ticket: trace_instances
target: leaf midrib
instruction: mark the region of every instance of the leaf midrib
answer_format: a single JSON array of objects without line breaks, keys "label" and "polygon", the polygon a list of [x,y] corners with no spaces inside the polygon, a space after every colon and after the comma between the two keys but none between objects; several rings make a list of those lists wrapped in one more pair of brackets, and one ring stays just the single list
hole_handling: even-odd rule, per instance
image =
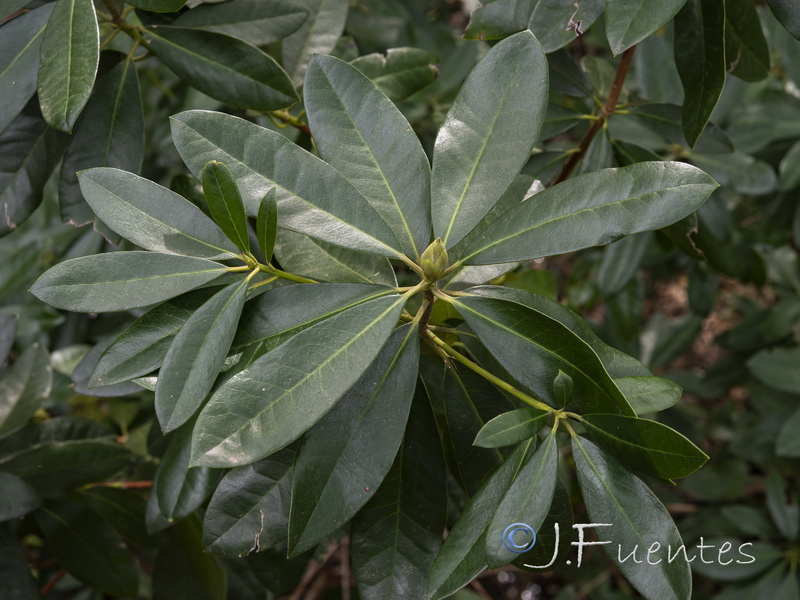
[{"label": "leaf midrib", "polygon": [[[276,407],[281,404],[287,397],[291,397],[292,393],[300,386],[304,384],[343,352],[347,350],[354,344],[379,322],[395,309],[400,303],[405,301],[405,297],[401,296],[395,301],[389,307],[365,326],[360,331],[322,362],[318,364],[316,368],[301,378],[291,387],[285,390],[270,403],[247,420],[250,422],[259,419],[268,413],[274,413]],[[222,444],[217,444],[202,454],[207,455]],[[226,440],[245,428],[243,427],[237,427],[234,431]]]},{"label": "leaf midrib", "polygon": [[197,359],[206,343],[220,320],[226,312],[231,303],[237,300],[242,288],[246,286],[249,280],[244,279],[225,302],[221,308],[217,313],[212,323],[205,330],[201,343],[197,345],[198,351],[192,360],[192,363],[187,376],[180,387],[178,398],[173,405],[169,415],[168,421],[164,428],[167,430],[174,429],[173,420],[179,406],[184,399],[187,389],[187,385],[192,378],[199,364]]},{"label": "leaf midrib", "polygon": [[[630,527],[630,530],[634,532],[638,540],[646,546],[648,545],[633,522],[624,508],[619,502],[616,496],[606,482],[582,445],[578,436],[574,436],[573,438],[597,479],[606,491],[611,500]],[[669,579],[661,568],[657,571],[662,574],[663,579],[667,584],[670,589],[674,591]],[[655,565],[665,564],[661,562]]]},{"label": "leaf midrib", "polygon": [[[516,231],[510,235],[497,239],[486,245],[476,250],[461,260],[465,262],[477,255],[485,251],[508,241],[514,238],[563,219],[573,218],[578,215],[589,212],[589,213],[617,205],[624,208],[624,203],[633,201],[637,201],[650,195],[659,194],[682,188],[707,185],[708,184],[699,183],[688,183],[662,188],[636,196],[628,196],[622,199],[589,207],[573,212],[560,215],[533,225],[524,229]],[[519,206],[526,206],[525,202]],[[498,223],[499,219],[492,224]]]},{"label": "leaf midrib", "polygon": [[370,145],[366,140],[363,135],[355,120],[345,105],[337,89],[325,70],[320,66],[320,70],[334,92],[333,96],[341,107],[343,114],[345,114],[352,125],[352,129],[361,141],[363,145],[368,151],[369,155],[376,170],[379,174],[384,185],[389,194],[402,223],[416,258],[419,258],[419,252],[406,217],[381,165],[377,159]]},{"label": "leaf midrib", "polygon": [[[326,215],[332,219],[346,226],[387,249],[396,257],[402,257],[402,253],[395,249],[363,230],[305,199],[292,190],[280,184],[253,168],[242,159],[240,159],[228,153],[199,131],[184,121],[176,118],[175,121],[180,123],[192,131],[199,137],[214,147],[215,151],[224,155],[248,170],[251,173],[283,190],[299,201]],[[311,158],[322,161],[316,157],[308,153]],[[333,169],[330,165],[324,163],[328,168]],[[336,171],[337,174],[344,179],[344,177]],[[368,203],[364,200],[366,204],[372,208]],[[358,191],[353,188],[359,196]]]},{"label": "leaf midrib", "polygon": [[[180,235],[180,236],[206,246],[227,255],[233,259],[236,255],[229,250],[214,245],[201,239],[196,238],[160,220],[154,216],[136,206],[96,180],[89,177],[89,181],[115,198],[120,202],[134,210],[138,214],[161,225],[170,231]],[[190,201],[184,200],[187,204],[191,205]],[[218,227],[211,221],[212,227]],[[200,210],[193,207],[191,207],[195,210]],[[206,259],[206,257],[199,257]]]},{"label": "leaf midrib", "polygon": [[[352,440],[356,435],[363,423],[367,414],[374,404],[376,397],[383,388],[393,369],[403,354],[415,330],[412,326],[402,342],[391,362],[387,367],[380,380],[373,391],[364,407],[360,412],[353,428],[345,443],[341,445],[338,452],[332,467],[324,477],[324,484],[322,487],[322,493],[319,494],[318,500],[323,497],[333,474],[340,463],[342,457],[351,446]],[[316,512],[317,504],[306,521],[297,543],[295,547],[302,542],[305,533]],[[290,531],[291,529],[291,519],[290,521]],[[292,537],[290,532],[289,539]]]},{"label": "leaf midrib", "polygon": [[504,107],[508,100],[509,91],[513,86],[514,78],[519,68],[519,60],[513,70],[513,76],[509,77],[506,85],[503,91],[503,95],[498,107],[494,115],[487,134],[484,138],[480,151],[472,166],[466,182],[463,188],[452,214],[446,231],[442,241],[446,244],[457,217],[460,211],[461,206],[476,172],[480,162],[487,149],[489,141],[493,134],[497,122]]},{"label": "leaf midrib", "polygon": [[[529,343],[538,347],[550,355],[558,357],[561,361],[573,367],[576,371],[580,373],[590,382],[607,398],[611,399],[618,408],[620,408],[617,399],[612,396],[595,381],[594,377],[584,371],[580,366],[573,363],[560,355],[536,342],[530,338],[523,335],[514,330],[467,306],[453,298],[453,303],[459,305],[475,315],[496,326]],[[582,341],[591,352],[594,352],[589,345]],[[575,337],[579,339],[577,335]]]}]

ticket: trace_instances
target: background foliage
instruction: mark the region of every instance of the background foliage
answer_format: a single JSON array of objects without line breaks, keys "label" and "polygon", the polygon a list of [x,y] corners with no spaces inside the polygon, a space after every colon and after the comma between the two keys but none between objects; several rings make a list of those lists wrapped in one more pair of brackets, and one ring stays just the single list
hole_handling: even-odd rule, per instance
[{"label": "background foliage", "polygon": [[[416,598],[436,587],[427,578],[445,526],[487,520],[468,500],[491,489],[524,504],[512,481],[516,464],[555,470],[557,445],[551,435],[530,460],[525,445],[501,447],[485,424],[508,410],[524,425],[540,417],[465,368],[440,371],[434,350],[422,345],[421,381],[387,381],[387,389],[405,390],[395,404],[373,407],[375,441],[400,449],[396,459],[360,446],[356,457],[381,474],[355,507],[325,500],[320,477],[336,469],[331,452],[357,435],[360,392],[337,406],[298,444],[282,448],[295,437],[254,445],[267,458],[226,471],[213,462],[189,469],[195,413],[208,391],[237,372],[226,349],[252,360],[292,338],[301,361],[309,339],[291,335],[351,301],[355,307],[337,316],[330,334],[390,300],[366,300],[372,288],[353,286],[349,297],[313,292],[258,273],[261,311],[310,305],[318,314],[286,314],[288,326],[264,336],[239,274],[225,274],[223,292],[205,286],[145,312],[155,288],[139,284],[97,302],[58,289],[42,302],[27,291],[44,272],[69,260],[100,254],[104,273],[126,267],[114,253],[166,243],[168,250],[213,259],[249,250],[283,271],[322,282],[413,286],[418,279],[405,263],[335,245],[336,240],[273,227],[278,198],[255,196],[259,183],[231,182],[227,170],[185,150],[202,121],[192,110],[219,110],[284,135],[260,137],[257,151],[297,157],[297,146],[318,154],[356,185],[362,175],[353,154],[332,152],[348,135],[324,94],[355,67],[380,89],[383,115],[397,106],[430,158],[439,132],[471,71],[491,83],[519,70],[526,111],[509,118],[503,131],[537,146],[517,148],[518,165],[496,164],[476,176],[475,198],[497,196],[503,210],[556,183],[609,168],[662,159],[698,166],[721,185],[698,210],[608,245],[566,253],[563,236],[533,260],[506,249],[502,265],[475,266],[448,282],[452,290],[491,280],[507,299],[533,292],[588,318],[593,348],[618,348],[684,389],[681,402],[658,413],[658,421],[679,431],[711,457],[702,469],[670,486],[658,470],[642,476],[670,511],[686,544],[753,542],[757,560],[749,568],[692,562],[695,598],[798,598],[798,496],[799,418],[800,214],[800,13],[790,2],[739,0],[600,0],[577,2],[496,0],[473,12],[459,2],[402,0],[193,0],[0,1],[0,302],[0,520],[0,596],[14,598],[152,597],[157,598]],[[509,565],[500,548],[485,564],[501,569],[457,581],[455,598],[629,598],[638,592],[664,599],[595,548],[580,569],[563,563],[536,574]],[[189,214],[176,240],[145,226],[132,236],[119,234],[127,204],[108,199],[111,188],[145,202],[150,213]],[[588,522],[596,505],[561,456],[553,507],[573,506],[574,515],[553,511],[543,519]],[[429,323],[454,344],[446,329],[468,325],[480,335],[480,320],[467,318],[469,306],[491,310],[491,297],[435,303]],[[144,375],[192,359],[208,365],[177,390]],[[446,198],[464,159],[443,154],[433,163],[432,192]],[[315,162],[295,173],[302,189],[351,190]],[[421,202],[409,215],[424,222],[425,161],[403,165],[406,186],[421,185],[405,202]],[[465,238],[484,215],[466,215],[451,228],[434,207],[433,230],[439,237]],[[400,250],[420,254],[428,242],[430,223],[418,222]],[[398,327],[385,346],[412,363],[410,330]],[[467,335],[459,348],[493,372],[505,372]],[[216,127],[235,141],[257,133],[231,117]],[[580,461],[603,456],[590,441],[570,457],[584,476]],[[518,40],[526,27],[539,39],[546,59]],[[173,210],[168,188],[192,202],[197,211]],[[104,171],[76,173],[94,167],[120,168],[165,187]],[[400,411],[399,401],[410,414],[408,425],[380,426]],[[522,366],[506,378],[531,391]],[[185,257],[173,256],[166,270],[191,270]],[[168,293],[164,299],[208,282],[216,273]],[[217,350],[199,358],[178,355],[200,346]],[[386,517],[398,513],[410,520],[387,530]],[[239,311],[255,331],[234,330]],[[360,80],[351,102],[374,89]],[[625,391],[643,406],[655,396]],[[236,507],[225,500],[251,495],[251,503]],[[543,394],[566,394],[566,380]],[[145,272],[149,259],[138,253],[134,264]],[[378,357],[373,373],[393,373]],[[408,537],[393,546],[387,542],[398,531]],[[223,315],[214,324],[201,309]],[[191,318],[202,326],[180,329]]]}]

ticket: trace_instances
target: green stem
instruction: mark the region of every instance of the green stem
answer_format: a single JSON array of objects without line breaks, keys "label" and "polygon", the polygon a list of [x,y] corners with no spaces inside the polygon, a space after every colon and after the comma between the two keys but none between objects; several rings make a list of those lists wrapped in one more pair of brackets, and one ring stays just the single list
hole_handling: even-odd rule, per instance
[{"label": "green stem", "polygon": [[311,132],[308,125],[292,115],[286,110],[276,110],[269,113],[274,117],[296,128],[310,136]]},{"label": "green stem", "polygon": [[277,280],[279,278],[276,276],[274,276],[267,279],[256,284],[249,288],[249,291],[252,291],[260,287],[271,283]]},{"label": "green stem", "polygon": [[453,348],[431,331],[429,329],[426,333],[427,337],[437,346],[443,350],[451,357],[466,366],[498,387],[523,401],[534,408],[550,413],[556,412],[556,410],[543,402],[526,394],[507,382],[489,372]]},{"label": "green stem", "polygon": [[280,278],[300,283],[319,283],[312,279],[289,273],[276,268],[270,265],[258,264],[257,268],[262,271]]}]

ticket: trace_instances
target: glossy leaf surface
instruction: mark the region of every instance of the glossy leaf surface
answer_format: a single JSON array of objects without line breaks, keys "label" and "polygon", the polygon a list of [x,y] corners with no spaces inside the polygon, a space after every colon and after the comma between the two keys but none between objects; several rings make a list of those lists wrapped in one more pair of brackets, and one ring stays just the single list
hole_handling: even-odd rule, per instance
[{"label": "glossy leaf surface", "polygon": [[530,32],[521,32],[496,44],[471,73],[455,100],[438,134],[434,151],[431,187],[433,228],[435,237],[440,237],[449,249],[470,232],[491,209],[517,175],[529,156],[543,123],[547,101],[547,62],[541,47]]},{"label": "glossy leaf surface", "polygon": [[655,421],[619,415],[595,414],[582,415],[582,421],[593,441],[606,452],[625,465],[657,477],[668,480],[683,477],[692,473],[708,460],[708,456],[682,435],[670,428]]},{"label": "glossy leaf surface", "polygon": [[295,555],[313,547],[322,539],[350,520],[375,493],[391,467],[403,437],[416,383],[419,358],[419,345],[417,331],[407,325],[396,330],[361,378],[303,439],[294,467],[291,514],[289,524],[289,552]]},{"label": "glossy leaf surface", "polygon": [[196,426],[192,452],[192,465],[224,467],[249,464],[272,453],[297,438],[328,412],[347,390],[353,385],[375,357],[390,334],[399,317],[405,299],[396,295],[370,301],[338,314],[298,334],[274,350],[264,355],[217,390],[200,414]]},{"label": "glossy leaf surface", "polygon": [[454,301],[455,307],[487,347],[508,371],[523,384],[549,403],[556,404],[550,384],[561,370],[573,379],[575,392],[572,407],[580,412],[595,412],[591,407],[603,407],[605,412],[633,415],[633,411],[591,348],[560,323],[527,307],[512,302],[475,296],[465,296]]},{"label": "glossy leaf surface", "polygon": [[210,391],[230,348],[246,298],[248,280],[243,278],[241,282],[231,284],[221,290],[191,315],[174,338],[165,356],[159,375],[155,393],[156,414],[165,433],[182,425],[189,420],[203,403]]},{"label": "glossy leaf surface", "polygon": [[289,106],[297,100],[296,92],[287,74],[271,57],[255,47],[235,37],[211,31],[204,31],[185,28],[160,26],[153,32],[153,38],[150,42],[153,51],[170,69],[202,92],[233,106],[268,111]]},{"label": "glossy leaf surface", "polygon": [[82,193],[94,212],[113,230],[132,242],[147,250],[214,259],[230,258],[238,253],[216,224],[190,202],[170,190],[132,173],[110,168],[96,168],[83,172],[79,179]]},{"label": "glossy leaf surface", "polygon": [[330,166],[297,146],[281,135],[230,115],[200,111],[191,111],[172,117],[172,130],[175,143],[184,160],[197,176],[208,161],[222,160],[237,179],[249,215],[256,215],[261,200],[271,188],[277,186],[278,198],[279,225],[342,246],[384,256],[397,256],[400,251],[397,240],[387,225],[350,183]]},{"label": "glossy leaf surface", "polygon": [[652,162],[637,164],[618,169],[607,169],[573,178],[537,194],[534,202],[526,202],[509,211],[492,223],[461,253],[466,264],[487,264],[534,259],[610,243],[625,235],[665,227],[690,214],[704,202],[718,185],[702,171],[689,165],[673,162]]},{"label": "glossy leaf surface", "polygon": [[391,227],[406,254],[417,259],[429,242],[430,232],[429,201],[430,195],[430,166],[418,138],[405,118],[389,99],[358,69],[333,57],[322,56],[313,58],[306,75],[304,98],[314,139],[322,157],[350,181]]},{"label": "glossy leaf surface", "polygon": [[71,259],[58,264],[40,277],[31,289],[32,294],[56,307],[79,312],[97,312],[127,310],[152,304],[171,298],[213,280],[227,271],[225,266],[205,259],[150,252],[116,252]]},{"label": "glossy leaf surface", "polygon": [[[634,587],[648,599],[670,599],[681,600],[690,597],[692,584],[688,561],[679,559],[671,562],[663,559],[655,565],[647,562],[622,561],[621,557],[627,556],[637,544],[641,547],[645,540],[648,549],[657,541],[662,549],[670,548],[677,549],[682,543],[679,533],[669,514],[655,495],[644,483],[602,452],[599,448],[584,438],[573,437],[573,451],[581,491],[590,519],[595,523],[604,523],[610,526],[597,528],[597,533],[601,540],[613,540],[612,544],[605,545],[604,549]],[[621,548],[620,553],[616,552],[618,544]]]},{"label": "glossy leaf surface", "polygon": [[99,64],[100,45],[98,25],[93,0],[59,0],[50,15],[41,43],[37,88],[42,114],[49,125],[55,129],[70,132],[90,96]]}]

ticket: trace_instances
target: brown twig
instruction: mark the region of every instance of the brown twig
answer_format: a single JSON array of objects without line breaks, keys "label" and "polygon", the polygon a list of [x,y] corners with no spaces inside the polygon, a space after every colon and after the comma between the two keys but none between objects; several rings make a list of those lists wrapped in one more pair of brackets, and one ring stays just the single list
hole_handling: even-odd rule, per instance
[{"label": "brown twig", "polygon": [[557,176],[550,183],[550,187],[569,178],[575,168],[587,151],[592,141],[608,120],[615,112],[619,97],[635,50],[635,45],[624,52],[617,69],[610,93],[597,118],[581,140],[577,149],[568,159]]},{"label": "brown twig", "polygon": [[474,591],[484,600],[492,600],[491,596],[485,588],[479,581],[478,579],[474,579],[470,584]]},{"label": "brown twig", "polygon": [[343,538],[340,554],[340,574],[341,596],[342,600],[351,600],[351,588],[350,555],[349,538]]},{"label": "brown twig", "polygon": [[283,600],[300,600],[306,597],[304,595],[310,584],[338,549],[339,542],[330,546],[320,561],[311,560],[308,564],[299,584],[290,595],[286,596]]},{"label": "brown twig", "polygon": [[61,568],[52,579],[51,579],[41,588],[40,593],[43,597],[44,596],[49,593],[55,586],[67,573],[66,569]]}]

